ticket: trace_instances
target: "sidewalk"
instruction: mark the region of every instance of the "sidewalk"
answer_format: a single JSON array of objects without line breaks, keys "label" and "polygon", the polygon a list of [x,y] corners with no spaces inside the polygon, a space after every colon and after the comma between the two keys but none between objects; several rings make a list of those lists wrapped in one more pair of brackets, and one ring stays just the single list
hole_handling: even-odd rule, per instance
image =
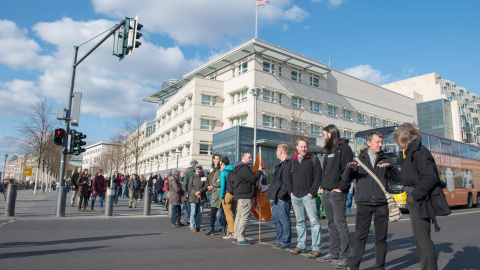
[{"label": "sidewalk", "polygon": [[[57,191],[53,191],[44,193],[37,191],[37,195],[33,195],[33,190],[18,190],[15,208],[15,216],[10,218],[55,218],[58,195]],[[114,204],[113,217],[148,217],[143,215],[144,200],[137,200],[137,208],[128,208],[128,198],[119,198],[118,204]],[[70,203],[72,192],[67,193],[67,201],[65,214],[65,218],[113,218],[111,217],[106,217],[104,213],[100,212],[100,205],[98,197],[94,207],[95,212],[78,212],[76,206],[72,207]],[[167,216],[168,212],[164,207],[152,202],[151,209],[151,216]],[[5,218],[5,208],[6,204],[5,200],[0,200],[0,218]],[[86,210],[90,211],[91,200]],[[104,201],[104,208],[106,204]]]}]

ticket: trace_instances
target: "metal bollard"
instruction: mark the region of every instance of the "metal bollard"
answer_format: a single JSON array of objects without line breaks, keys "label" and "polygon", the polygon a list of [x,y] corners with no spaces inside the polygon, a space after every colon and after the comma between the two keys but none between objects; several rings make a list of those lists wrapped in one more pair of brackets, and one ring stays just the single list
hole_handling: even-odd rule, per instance
[{"label": "metal bollard", "polygon": [[58,189],[58,196],[56,212],[56,216],[59,217],[63,217],[65,216],[67,191],[67,187],[63,186],[60,186]]},{"label": "metal bollard", "polygon": [[148,186],[145,188],[144,199],[144,215],[146,216],[150,215],[151,207],[151,200],[152,188]]},{"label": "metal bollard", "polygon": [[115,192],[115,188],[107,188],[106,199],[106,203],[105,216],[113,216],[113,205]]},{"label": "metal bollard", "polygon": [[6,203],[5,214],[7,217],[10,216],[14,216],[15,210],[15,205],[17,193],[17,185],[15,184],[8,184],[7,193]]}]

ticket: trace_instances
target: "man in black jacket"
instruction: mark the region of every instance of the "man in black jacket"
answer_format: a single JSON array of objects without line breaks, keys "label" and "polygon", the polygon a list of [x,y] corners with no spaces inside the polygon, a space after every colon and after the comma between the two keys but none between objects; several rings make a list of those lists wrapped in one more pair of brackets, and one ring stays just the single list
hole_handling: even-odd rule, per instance
[{"label": "man in black jacket", "polygon": [[75,206],[75,202],[78,188],[77,183],[78,179],[82,169],[81,167],[78,167],[76,172],[71,176],[71,183],[72,189],[71,204],[73,208]]},{"label": "man in black jacket", "polygon": [[290,217],[291,199],[288,192],[287,181],[286,183],[291,156],[288,156],[288,146],[285,144],[278,145],[276,154],[280,162],[275,168],[274,172],[274,176],[271,182],[267,198],[273,201],[272,214],[272,218],[275,224],[276,231],[277,235],[275,249],[282,249],[289,248],[291,241],[291,221]]},{"label": "man in black jacket", "polygon": [[302,137],[297,139],[296,144],[297,153],[288,164],[287,185],[291,198],[295,214],[297,224],[296,226],[298,238],[296,247],[290,251],[293,254],[306,253],[307,234],[306,223],[306,214],[310,221],[312,239],[312,250],[308,255],[309,258],[317,258],[320,254],[321,230],[320,222],[317,211],[316,203],[316,199],[322,176],[322,169],[319,161],[317,157],[311,155],[308,151],[308,140]]},{"label": "man in black jacket", "polygon": [[[351,257],[348,265],[350,269],[359,269],[360,262],[363,256],[368,235],[372,219],[374,216],[375,238],[375,252],[376,260],[375,269],[384,269],[387,247],[386,239],[387,235],[389,213],[387,200],[382,190],[376,181],[369,175],[365,169],[355,162],[349,162],[341,180],[347,185],[355,178],[357,182],[356,187],[355,201],[357,205],[355,228],[356,233]],[[389,170],[394,176],[397,170],[391,166],[392,162],[381,150],[383,143],[383,139],[380,133],[373,131],[366,136],[366,142],[369,147],[361,151],[359,157],[360,161],[372,171],[382,183],[386,189]]]},{"label": "man in black jacket", "polygon": [[239,245],[252,245],[245,239],[245,231],[253,206],[253,200],[256,190],[256,184],[262,173],[262,169],[259,169],[254,176],[249,166],[252,160],[251,154],[245,150],[241,155],[241,161],[236,162],[234,165],[234,169],[232,173],[234,177],[234,199],[237,200],[237,205],[234,229],[234,238],[233,243],[237,243]]},{"label": "man in black jacket", "polygon": [[341,186],[342,175],[348,163],[353,160],[353,153],[346,139],[340,137],[340,133],[335,125],[329,125],[323,129],[326,154],[323,164],[323,177],[321,186],[322,188],[322,202],[325,209],[329,233],[330,250],[328,254],[318,259],[320,261],[326,261],[335,263],[337,268],[346,268],[350,254],[350,242],[348,229],[346,219],[346,203],[349,186]]}]

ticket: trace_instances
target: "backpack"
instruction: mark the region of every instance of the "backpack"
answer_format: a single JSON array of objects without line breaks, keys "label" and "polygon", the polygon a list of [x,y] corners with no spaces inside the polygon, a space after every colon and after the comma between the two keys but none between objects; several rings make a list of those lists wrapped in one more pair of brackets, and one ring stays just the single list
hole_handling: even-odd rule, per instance
[{"label": "backpack", "polygon": [[235,178],[233,173],[231,172],[233,171],[228,171],[226,185],[226,192],[228,192],[233,195],[234,187],[234,178]]}]

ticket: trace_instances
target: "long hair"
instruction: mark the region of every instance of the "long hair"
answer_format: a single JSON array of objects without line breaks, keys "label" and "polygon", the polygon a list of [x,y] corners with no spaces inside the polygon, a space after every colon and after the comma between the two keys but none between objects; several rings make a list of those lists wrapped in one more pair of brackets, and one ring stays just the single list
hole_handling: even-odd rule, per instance
[{"label": "long hair", "polygon": [[[220,154],[218,153],[214,153],[212,157],[212,161],[211,166],[212,169],[215,168],[215,163],[214,165],[213,159],[217,156],[218,156],[220,160],[222,158]],[[216,168],[219,169],[220,169],[220,162],[218,163]]]},{"label": "long hair", "polygon": [[397,144],[402,148],[407,148],[408,145],[415,140],[421,138],[421,134],[418,131],[414,126],[413,124],[409,123],[403,123],[403,124],[397,127],[394,132],[394,139]]},{"label": "long hair", "polygon": [[340,137],[340,133],[336,126],[332,124],[325,127],[323,130],[324,131],[332,135],[329,139],[325,139],[325,143],[324,148],[328,154],[332,153],[338,146],[342,142],[346,141],[345,139]]}]

